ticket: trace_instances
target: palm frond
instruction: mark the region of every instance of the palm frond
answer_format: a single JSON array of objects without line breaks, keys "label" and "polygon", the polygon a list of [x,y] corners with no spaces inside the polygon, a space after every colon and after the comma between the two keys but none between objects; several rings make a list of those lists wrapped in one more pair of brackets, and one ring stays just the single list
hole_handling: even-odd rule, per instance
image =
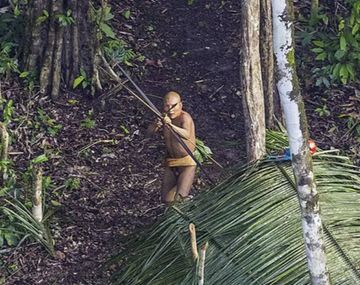
[{"label": "palm frond", "polygon": [[[197,228],[198,245],[208,242],[205,267],[205,284],[225,284],[234,285],[269,284],[294,285],[311,284],[308,272],[301,223],[301,214],[290,162],[275,163],[264,160],[255,164],[241,168],[229,179],[197,197],[193,202],[174,205],[146,236],[129,245],[133,252],[131,256],[119,258],[123,269],[114,275],[114,284],[149,284],[153,285],[172,284],[197,284],[197,264],[192,261],[191,248],[188,226],[191,221]],[[360,170],[343,157],[327,151],[317,153],[314,157],[314,171],[319,192],[324,227],[329,269],[333,284],[360,284]],[[273,150],[280,150],[286,142],[277,140],[275,134]]]},{"label": "palm frond", "polygon": [[13,198],[13,201],[5,200],[5,205],[0,207],[0,211],[1,211],[15,221],[15,226],[20,229],[26,234],[33,239],[43,245],[46,250],[52,255],[54,255],[53,241],[50,234],[49,229],[46,228],[46,225],[43,224],[34,219],[31,212],[26,208],[26,206],[19,201]]}]

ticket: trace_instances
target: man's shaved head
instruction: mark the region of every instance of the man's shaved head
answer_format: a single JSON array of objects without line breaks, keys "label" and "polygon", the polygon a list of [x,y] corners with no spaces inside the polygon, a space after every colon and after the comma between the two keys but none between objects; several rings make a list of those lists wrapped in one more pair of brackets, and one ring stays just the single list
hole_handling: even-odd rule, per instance
[{"label": "man's shaved head", "polygon": [[182,106],[181,97],[178,93],[174,91],[170,91],[164,96],[163,107],[164,111],[169,114],[167,115],[172,119],[173,119],[177,117],[181,114],[182,110]]},{"label": "man's shaved head", "polygon": [[167,93],[164,97],[164,101],[166,101],[170,99],[175,99],[179,102],[181,101],[181,97],[178,93],[174,91],[171,91]]}]

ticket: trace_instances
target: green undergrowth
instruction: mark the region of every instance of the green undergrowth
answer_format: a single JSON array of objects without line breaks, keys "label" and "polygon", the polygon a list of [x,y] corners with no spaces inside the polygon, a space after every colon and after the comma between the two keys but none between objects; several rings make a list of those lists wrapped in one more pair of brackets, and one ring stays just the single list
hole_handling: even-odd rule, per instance
[{"label": "green undergrowth", "polygon": [[[272,162],[263,160],[251,165],[239,167],[231,177],[205,192],[200,194],[191,202],[177,204],[169,208],[160,221],[148,232],[140,238],[130,242],[127,247],[128,251],[115,257],[110,263],[119,265],[121,269],[113,275],[113,284],[152,284],[198,284],[199,276],[199,261],[193,261],[188,228],[190,223],[195,223],[198,249],[207,242],[205,265],[205,284],[279,284],[283,285],[312,284],[308,273],[301,224],[301,216],[290,162]],[[328,265],[333,284],[356,284],[360,283],[359,272],[360,251],[359,240],[360,227],[358,202],[360,198],[360,169],[351,164],[349,159],[339,155],[334,151],[323,151],[314,154],[313,163],[320,199],[328,260]],[[269,150],[281,150],[288,145],[284,135],[272,132],[267,140],[271,145]]]}]

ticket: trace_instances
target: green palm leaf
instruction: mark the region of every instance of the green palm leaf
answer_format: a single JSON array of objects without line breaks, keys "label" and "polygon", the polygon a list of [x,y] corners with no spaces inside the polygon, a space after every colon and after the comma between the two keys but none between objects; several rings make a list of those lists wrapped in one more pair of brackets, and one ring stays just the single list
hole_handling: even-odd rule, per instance
[{"label": "green palm leaf", "polygon": [[23,234],[25,234],[32,238],[44,246],[45,249],[52,255],[54,255],[53,241],[51,237],[49,229],[44,224],[39,222],[33,217],[32,213],[28,210],[24,204],[17,200],[12,198],[12,200],[5,200],[5,205],[0,207],[0,211],[15,221],[15,226],[23,231]]},{"label": "green palm leaf", "polygon": [[[192,221],[197,227],[198,246],[208,240],[209,246],[206,253],[205,274],[205,284],[232,284],[236,285],[265,284],[279,284],[284,285],[311,284],[308,272],[301,223],[300,211],[290,162],[275,163],[264,160],[256,164],[241,168],[231,177],[219,185],[200,195],[191,203],[179,204],[170,208],[161,221],[144,237],[128,245],[133,252],[130,257],[120,258],[122,270],[114,275],[114,284],[149,284],[153,285],[186,284],[197,284],[197,264],[192,263],[188,225]],[[329,270],[333,284],[360,284],[360,171],[345,158],[328,151],[317,153],[314,157],[314,171],[319,192],[324,228]],[[277,139],[278,134],[272,133],[273,150],[280,149],[287,141]]]}]

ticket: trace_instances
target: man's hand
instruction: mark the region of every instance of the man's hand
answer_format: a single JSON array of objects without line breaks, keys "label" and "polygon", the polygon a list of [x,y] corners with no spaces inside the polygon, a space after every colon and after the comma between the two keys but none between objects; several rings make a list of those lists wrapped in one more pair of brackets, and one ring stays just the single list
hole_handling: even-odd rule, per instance
[{"label": "man's hand", "polygon": [[150,124],[146,132],[146,135],[149,136],[150,136],[159,131],[163,125],[162,119],[158,118],[151,124]]},{"label": "man's hand", "polygon": [[171,124],[172,122],[168,115],[165,114],[162,120],[164,124]]},{"label": "man's hand", "polygon": [[163,125],[163,123],[161,119],[157,118],[154,123],[156,127],[156,129],[160,129]]}]

